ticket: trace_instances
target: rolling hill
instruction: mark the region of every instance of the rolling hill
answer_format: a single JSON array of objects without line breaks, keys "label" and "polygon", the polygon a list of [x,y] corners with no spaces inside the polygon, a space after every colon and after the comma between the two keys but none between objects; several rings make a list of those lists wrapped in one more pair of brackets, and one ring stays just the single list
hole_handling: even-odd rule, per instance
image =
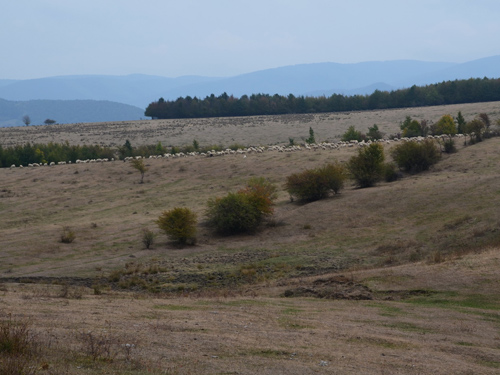
[{"label": "rolling hill", "polygon": [[19,101],[11,101],[0,99],[0,127],[17,126],[23,126],[22,117],[28,115],[31,120],[31,125],[41,125],[47,119],[52,119],[59,123],[73,123],[90,122],[113,121],[128,121],[141,119],[144,115],[144,111],[140,108],[125,104],[107,101],[87,100],[41,100]]}]

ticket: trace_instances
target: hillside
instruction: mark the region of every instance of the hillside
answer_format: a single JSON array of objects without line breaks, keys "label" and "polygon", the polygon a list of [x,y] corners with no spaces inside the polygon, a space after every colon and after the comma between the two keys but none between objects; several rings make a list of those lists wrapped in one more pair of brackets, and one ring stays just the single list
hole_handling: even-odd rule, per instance
[{"label": "hillside", "polygon": [[[149,159],[144,185],[139,183],[140,176],[127,162],[113,162],[33,168],[0,169],[0,325],[9,319],[29,321],[41,348],[35,362],[56,374],[153,374],[170,373],[309,374],[337,372],[343,374],[404,373],[439,374],[496,374],[500,366],[498,326],[500,319],[500,211],[500,137],[466,147],[457,142],[458,153],[447,155],[429,171],[366,189],[357,189],[349,183],[341,194],[309,204],[292,202],[283,187],[287,175],[333,161],[346,162],[357,150],[353,148],[282,153],[275,151],[208,158]],[[241,188],[252,175],[268,178],[279,188],[274,217],[255,234],[224,237],[214,235],[205,225],[204,213],[207,200]],[[199,215],[198,240],[194,246],[176,247],[160,232],[152,249],[146,251],[140,239],[143,227],[158,232],[155,222],[162,211],[179,206],[189,207]],[[252,118],[253,124],[242,125],[232,142],[244,143],[256,133],[273,141],[289,118],[283,117],[271,127],[268,119]],[[392,111],[359,113],[371,125]],[[214,128],[195,123],[199,140],[209,139]],[[74,243],[62,244],[59,237],[66,226],[76,234]],[[90,142],[111,130],[102,125],[86,133]],[[142,131],[129,132],[131,143],[140,144]],[[108,348],[95,357],[90,342]],[[483,109],[467,108],[468,117]],[[393,144],[384,144],[387,159]],[[182,123],[186,130],[192,123]]]},{"label": "hillside", "polygon": [[120,121],[128,120],[129,121],[140,119],[144,117],[144,110],[130,105],[106,101],[90,100],[40,100],[18,101],[11,101],[0,99],[0,127],[24,126],[22,119],[27,114],[31,120],[31,125],[43,125],[46,119],[51,119],[63,124],[87,122]]}]

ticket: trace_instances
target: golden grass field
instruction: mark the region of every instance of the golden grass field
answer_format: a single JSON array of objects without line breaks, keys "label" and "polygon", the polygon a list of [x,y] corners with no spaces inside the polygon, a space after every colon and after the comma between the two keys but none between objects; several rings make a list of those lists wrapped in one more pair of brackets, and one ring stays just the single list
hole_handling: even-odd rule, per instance
[{"label": "golden grass field", "polygon": [[[500,363],[500,137],[466,147],[458,143],[458,153],[447,155],[429,171],[366,189],[357,189],[349,183],[341,194],[309,204],[292,203],[283,187],[287,175],[333,161],[346,162],[357,150],[353,148],[286,153],[270,152],[209,158],[149,159],[144,184],[140,184],[140,174],[127,163],[78,164],[36,168],[0,169],[0,320],[27,323],[39,348],[28,367],[31,373],[57,374],[498,374]],[[218,144],[268,145],[306,138],[311,125],[318,140],[336,140],[350,124],[363,131],[375,123],[386,133],[396,133],[405,115],[437,121],[442,114],[462,112],[467,120],[484,111],[495,121],[500,118],[500,103],[481,103],[453,106],[319,115],[161,121],[0,129],[0,144],[59,141],[120,146],[128,138],[133,145],[161,143],[179,146],[197,139],[201,145]],[[279,189],[274,218],[255,234],[224,237],[213,235],[203,223],[207,199],[240,189],[253,176],[269,178]],[[177,206],[187,206],[199,215],[197,245],[178,248],[160,233],[152,249],[145,249],[140,239],[143,227],[159,232],[154,222],[162,212]],[[63,227],[69,227],[76,235],[74,243],[60,243]],[[392,145],[384,145],[387,159]]]}]

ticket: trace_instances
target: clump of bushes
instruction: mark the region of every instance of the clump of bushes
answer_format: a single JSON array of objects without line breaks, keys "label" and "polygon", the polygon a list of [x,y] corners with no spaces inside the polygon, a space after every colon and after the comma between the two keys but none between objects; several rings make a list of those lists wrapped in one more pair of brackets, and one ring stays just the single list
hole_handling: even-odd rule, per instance
[{"label": "clump of bushes", "polygon": [[276,187],[268,181],[262,178],[253,178],[248,182],[246,187],[235,193],[231,192],[224,197],[220,198],[210,199],[207,204],[206,214],[208,225],[212,227],[218,233],[224,235],[253,232],[258,228],[265,218],[273,214],[273,202],[276,198]]},{"label": "clump of bushes", "polygon": [[338,194],[343,187],[345,179],[348,177],[345,168],[339,164],[328,164],[324,166],[316,169],[311,169],[298,173],[293,174],[287,177],[285,188],[292,198],[296,198],[303,201],[313,201],[326,198],[331,192]]},{"label": "clump of bushes", "polygon": [[383,146],[377,143],[373,143],[358,150],[358,155],[351,157],[348,163],[348,169],[357,186],[361,188],[371,187],[382,178],[384,171],[384,151]]},{"label": "clump of bushes", "polygon": [[399,144],[392,149],[391,155],[394,161],[399,168],[407,172],[414,173],[418,173],[429,169],[433,165],[439,161],[441,157],[440,151],[432,140],[427,139],[422,142],[411,141]]},{"label": "clump of bushes", "polygon": [[196,214],[187,208],[177,207],[169,211],[165,211],[161,214],[156,222],[159,228],[165,232],[170,239],[177,243],[182,245],[187,244],[194,244],[196,241],[196,232],[197,218]]}]

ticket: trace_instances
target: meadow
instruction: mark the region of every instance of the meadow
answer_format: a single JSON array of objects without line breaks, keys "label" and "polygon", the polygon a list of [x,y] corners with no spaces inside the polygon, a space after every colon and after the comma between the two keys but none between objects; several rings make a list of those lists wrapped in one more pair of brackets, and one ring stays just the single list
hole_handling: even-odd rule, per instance
[{"label": "meadow", "polygon": [[[144,183],[128,162],[60,165],[51,167],[0,169],[0,351],[5,333],[15,331],[12,327],[25,327],[29,355],[2,358],[1,365],[25,366],[27,373],[70,374],[327,374],[497,374],[500,366],[500,137],[465,146],[457,139],[458,153],[447,154],[429,171],[361,190],[349,183],[340,194],[308,204],[291,201],[283,186],[288,175],[336,161],[344,164],[358,149],[350,148],[282,153],[275,151],[208,158],[147,159]],[[290,137],[300,144],[312,127],[318,140],[337,140],[350,124],[363,131],[376,123],[385,134],[395,134],[406,115],[435,122],[444,114],[462,112],[467,121],[484,112],[495,121],[500,118],[499,102],[364,112],[237,118],[185,120],[156,120],[130,123],[65,125],[0,129],[0,143],[5,146],[28,142],[65,142],[121,146],[127,138],[133,144],[188,145],[195,139],[202,145],[255,145],[288,144]],[[207,200],[242,188],[250,177],[266,177],[279,188],[274,215],[255,233],[223,237],[212,233],[204,218]],[[197,243],[192,246],[179,247],[158,231],[155,221],[160,214],[174,207],[190,207],[199,217]],[[145,249],[140,237],[144,228],[159,233],[151,249]],[[70,243],[60,242],[65,229],[73,232],[76,238]],[[384,144],[387,160],[394,144]]]}]

